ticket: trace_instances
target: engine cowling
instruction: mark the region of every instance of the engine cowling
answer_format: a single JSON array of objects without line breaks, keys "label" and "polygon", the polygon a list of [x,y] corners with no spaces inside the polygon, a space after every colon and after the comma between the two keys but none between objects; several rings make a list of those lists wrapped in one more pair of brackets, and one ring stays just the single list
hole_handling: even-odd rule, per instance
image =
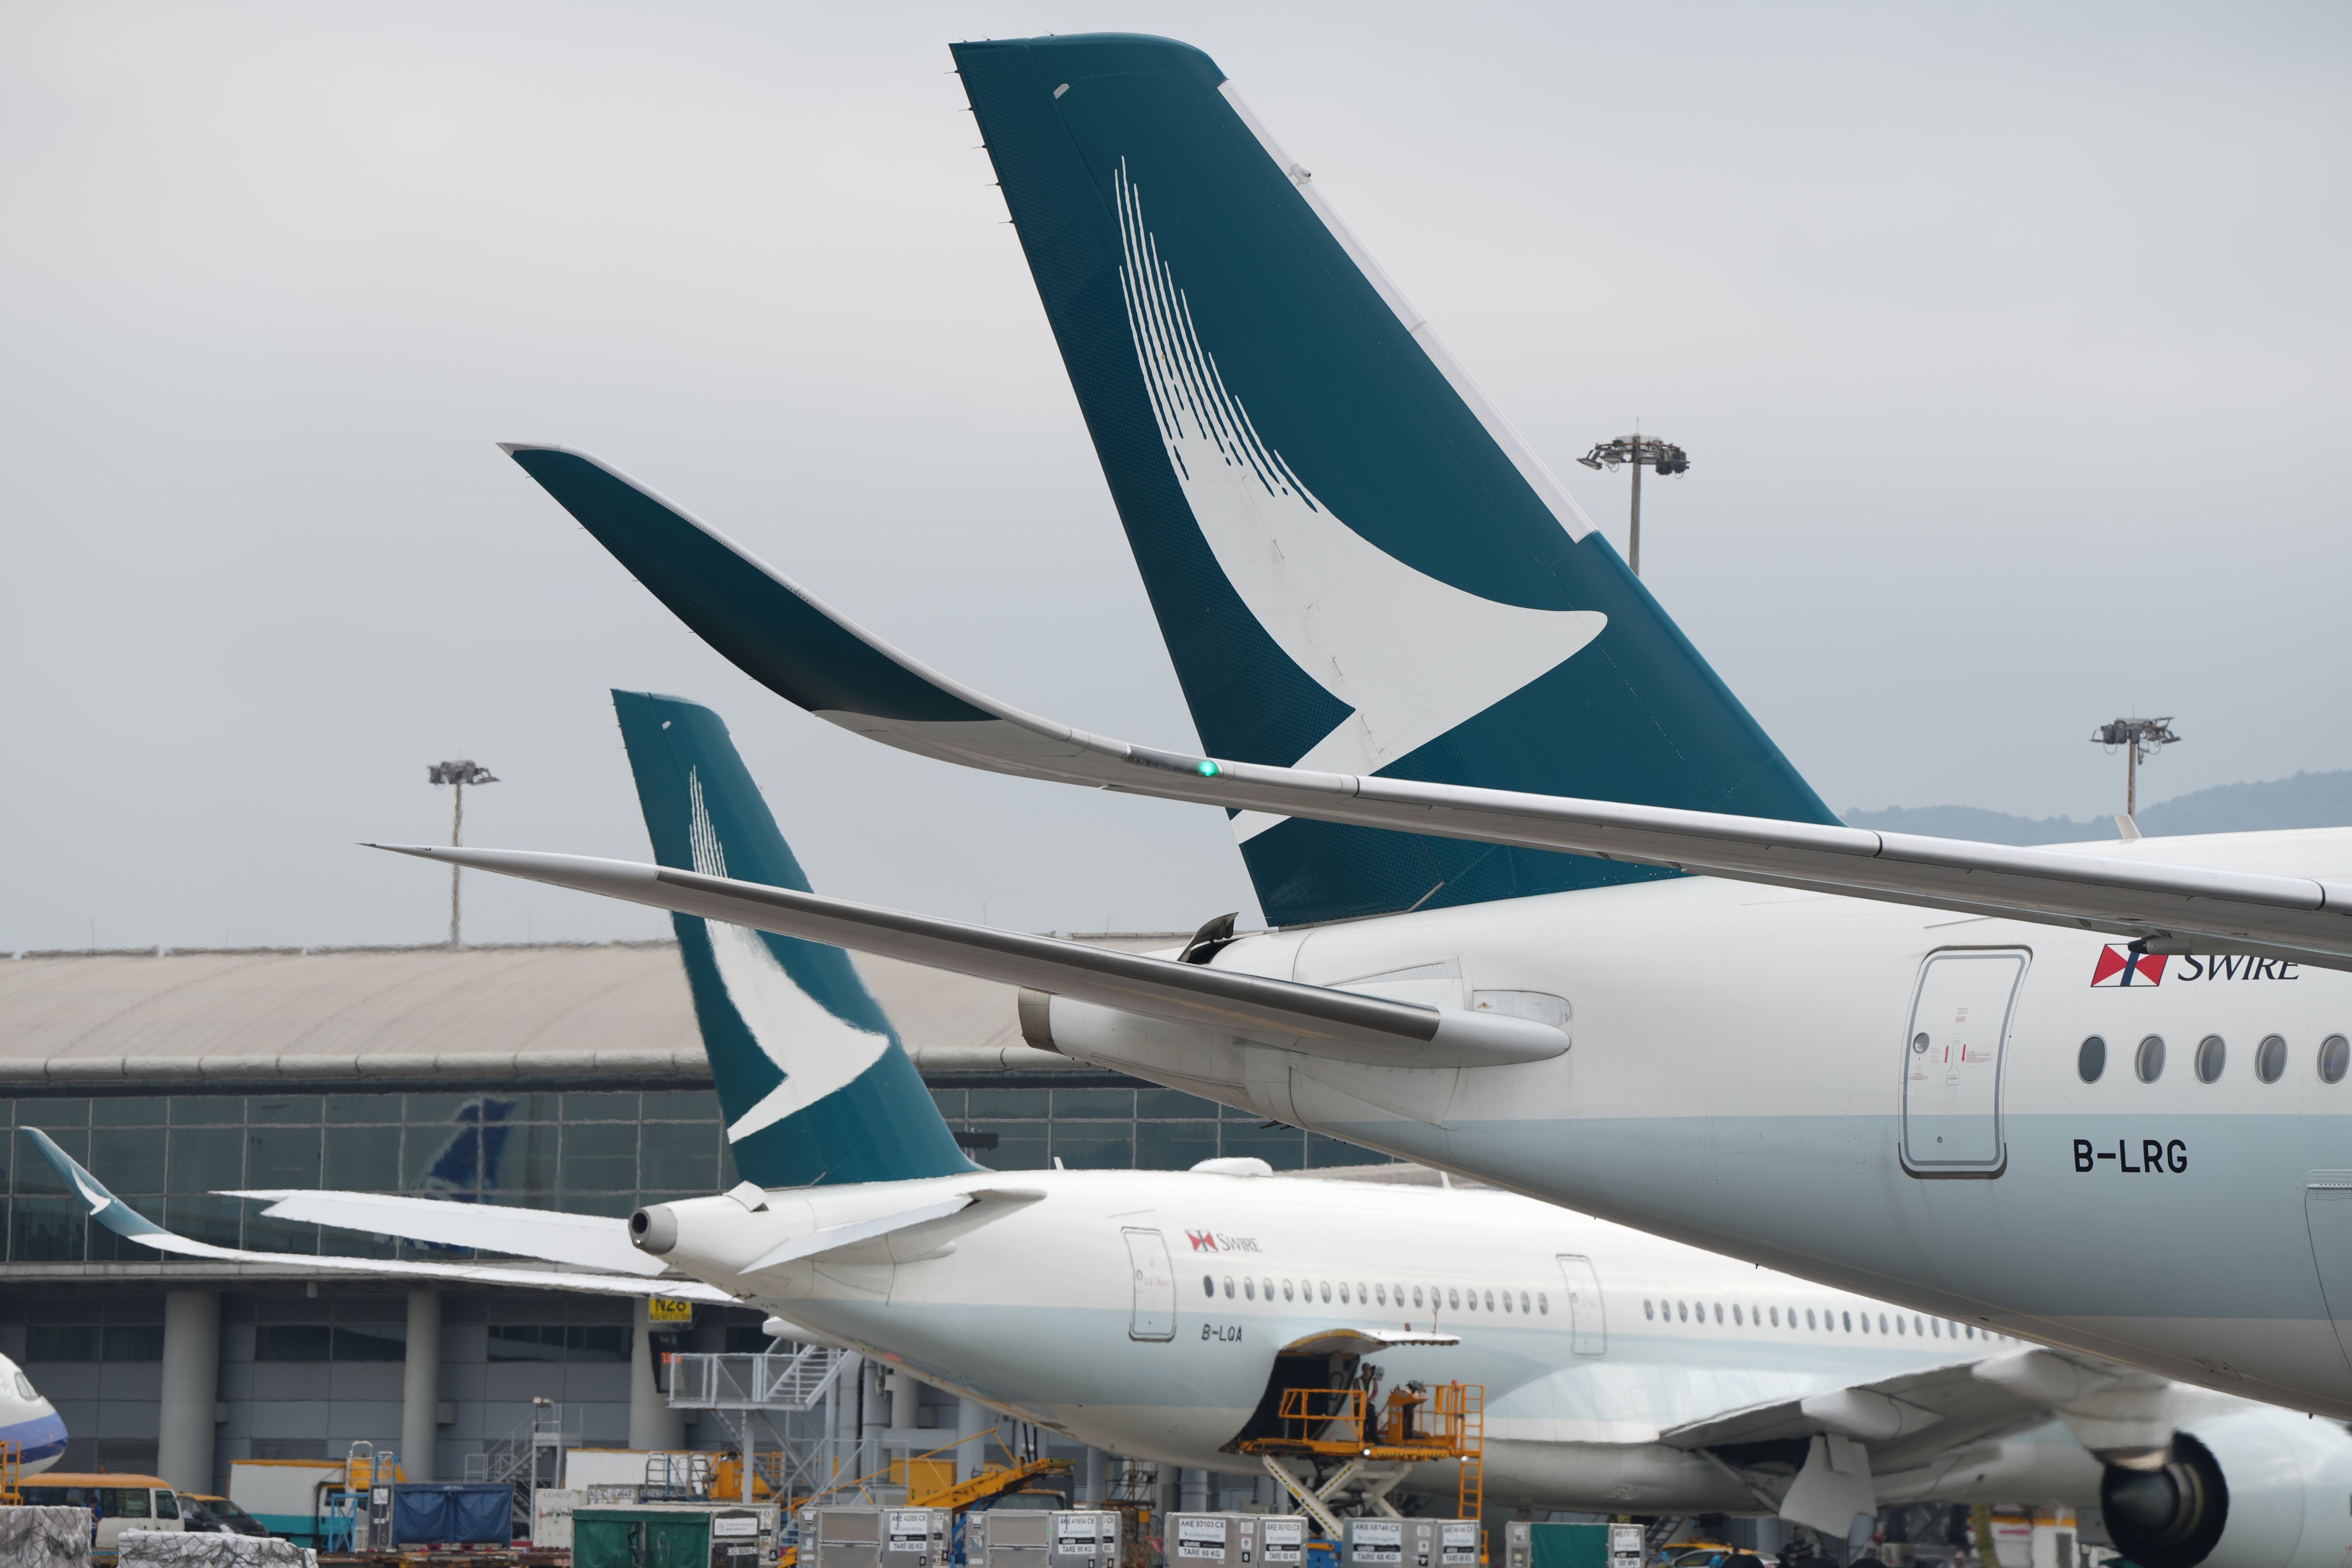
[{"label": "engine cowling", "polygon": [[2273,1408],[2251,1405],[2185,1425],[2160,1466],[2149,1470],[2106,1466],[2100,1497],[2107,1531],[2125,1558],[2144,1568],[2340,1568],[2352,1543],[2352,1517],[2346,1505],[2352,1493],[2352,1438],[2340,1425]]}]

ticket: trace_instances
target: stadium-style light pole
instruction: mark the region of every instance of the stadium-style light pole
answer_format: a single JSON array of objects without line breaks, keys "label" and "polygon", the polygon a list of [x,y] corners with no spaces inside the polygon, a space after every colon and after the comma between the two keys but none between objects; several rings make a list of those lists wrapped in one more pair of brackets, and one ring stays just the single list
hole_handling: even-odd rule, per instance
[{"label": "stadium-style light pole", "polygon": [[[428,781],[435,785],[454,785],[454,807],[451,847],[460,846],[464,789],[467,784],[481,785],[501,782],[488,769],[470,760],[446,761],[428,765]],[[460,947],[459,867],[453,865],[448,945],[453,949]]]},{"label": "stadium-style light pole", "polygon": [[2152,719],[2119,718],[2096,729],[2090,740],[2109,748],[2123,746],[2126,752],[2126,816],[2136,826],[2137,768],[2158,749],[2182,739],[2170,729],[2170,716]]},{"label": "stadium-style light pole", "polygon": [[1613,470],[1622,464],[1633,467],[1628,559],[1629,568],[1638,576],[1640,569],[1640,541],[1642,468],[1649,465],[1662,477],[1687,471],[1691,464],[1683,447],[1659,439],[1641,437],[1637,429],[1635,434],[1598,444],[1578,462],[1591,468]]}]

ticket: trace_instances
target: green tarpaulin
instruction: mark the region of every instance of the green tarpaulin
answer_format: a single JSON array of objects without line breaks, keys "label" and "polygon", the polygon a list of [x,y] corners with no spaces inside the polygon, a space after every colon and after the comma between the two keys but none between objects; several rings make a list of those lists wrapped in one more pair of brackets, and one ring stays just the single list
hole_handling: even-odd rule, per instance
[{"label": "green tarpaulin", "polygon": [[611,1508],[576,1510],[573,1515],[572,1568],[709,1568],[711,1558],[709,1517],[706,1514]]},{"label": "green tarpaulin", "polygon": [[1538,1523],[1531,1525],[1532,1568],[1607,1568],[1610,1527],[1605,1524],[1563,1524]]}]

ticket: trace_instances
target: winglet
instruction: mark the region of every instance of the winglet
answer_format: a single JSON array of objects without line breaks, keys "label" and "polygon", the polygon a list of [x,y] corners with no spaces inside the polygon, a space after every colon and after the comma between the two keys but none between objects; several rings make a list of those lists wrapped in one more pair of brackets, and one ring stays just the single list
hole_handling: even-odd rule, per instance
[{"label": "winglet", "polygon": [[167,1234],[163,1228],[136,1213],[110,1192],[42,1131],[28,1126],[22,1129],[58,1176],[87,1206],[90,1216],[117,1235],[134,1239]]}]

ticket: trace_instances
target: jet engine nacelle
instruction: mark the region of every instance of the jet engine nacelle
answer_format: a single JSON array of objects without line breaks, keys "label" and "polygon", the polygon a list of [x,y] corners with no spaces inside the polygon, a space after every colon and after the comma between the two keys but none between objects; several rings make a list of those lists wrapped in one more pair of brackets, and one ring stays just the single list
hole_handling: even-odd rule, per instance
[{"label": "jet engine nacelle", "polygon": [[2340,1568],[2352,1546],[2352,1438],[2340,1425],[2269,1407],[2250,1406],[2195,1422],[2178,1435],[2163,1464],[2153,1470],[2106,1466],[2100,1489],[2107,1532],[2124,1556],[2143,1568]]}]

